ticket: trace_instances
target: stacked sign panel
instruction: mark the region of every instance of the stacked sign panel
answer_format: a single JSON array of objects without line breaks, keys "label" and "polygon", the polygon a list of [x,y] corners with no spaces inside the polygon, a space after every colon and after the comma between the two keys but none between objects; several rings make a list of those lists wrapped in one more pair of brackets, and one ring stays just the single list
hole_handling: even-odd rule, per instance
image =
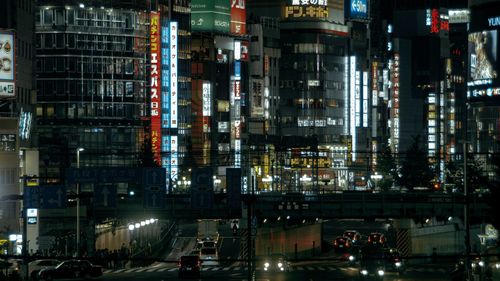
[{"label": "stacked sign panel", "polygon": [[7,31],[0,30],[0,97],[15,97],[15,63],[14,59],[15,45],[14,35]]},{"label": "stacked sign panel", "polygon": [[151,78],[151,92],[150,96],[151,100],[151,141],[152,151],[154,155],[154,158],[157,163],[161,163],[161,143],[162,139],[161,132],[161,106],[160,108],[161,100],[161,83],[160,79],[161,67],[160,20],[160,13],[156,12],[151,12],[150,17],[150,28],[151,70],[150,74]]}]

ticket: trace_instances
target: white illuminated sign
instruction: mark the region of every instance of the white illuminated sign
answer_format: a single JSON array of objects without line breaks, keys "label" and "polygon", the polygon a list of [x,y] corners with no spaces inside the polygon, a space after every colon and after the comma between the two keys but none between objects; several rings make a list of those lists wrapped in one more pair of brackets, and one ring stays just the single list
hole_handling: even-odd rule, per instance
[{"label": "white illuminated sign", "polygon": [[500,26],[500,16],[496,16],[498,17],[488,18],[488,25],[491,26]]},{"label": "white illuminated sign", "polygon": [[202,92],[203,112],[203,116],[211,116],[211,87],[210,82],[203,82],[202,88]]},{"label": "white illuminated sign", "polygon": [[241,58],[241,42],[239,41],[235,41],[234,44],[234,59],[236,60],[240,60]]},{"label": "white illuminated sign", "polygon": [[292,5],[303,6],[315,5],[324,6],[328,6],[328,0],[292,0]]},{"label": "white illuminated sign", "polygon": [[350,132],[352,139],[352,161],[355,161],[356,157],[356,57],[351,55],[350,60],[350,120]]},{"label": "white illuminated sign", "polygon": [[37,217],[38,215],[38,209],[34,208],[28,208],[27,211],[27,217]]},{"label": "white illuminated sign", "polygon": [[178,77],[178,39],[177,41],[178,33],[178,27],[177,22],[170,22],[169,28],[170,30],[170,92],[171,95],[170,100],[170,105],[171,119],[170,117],[171,124],[171,128],[177,128],[178,118]]}]

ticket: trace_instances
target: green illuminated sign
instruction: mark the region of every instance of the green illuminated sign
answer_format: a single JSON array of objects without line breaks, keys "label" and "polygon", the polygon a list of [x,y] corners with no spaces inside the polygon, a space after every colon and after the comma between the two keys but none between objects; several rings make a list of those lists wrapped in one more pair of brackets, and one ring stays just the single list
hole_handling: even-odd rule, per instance
[{"label": "green illuminated sign", "polygon": [[226,33],[230,33],[230,22],[231,18],[230,11],[230,0],[192,0],[191,5],[191,25],[192,31],[214,31]]}]

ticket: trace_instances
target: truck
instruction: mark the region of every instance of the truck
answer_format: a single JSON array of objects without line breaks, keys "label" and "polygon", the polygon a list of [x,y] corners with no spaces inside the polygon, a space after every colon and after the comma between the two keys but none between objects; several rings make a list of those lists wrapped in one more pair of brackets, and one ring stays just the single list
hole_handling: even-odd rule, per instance
[{"label": "truck", "polygon": [[217,242],[219,237],[218,228],[218,221],[216,220],[198,220],[198,231],[197,235],[198,241],[213,241]]}]

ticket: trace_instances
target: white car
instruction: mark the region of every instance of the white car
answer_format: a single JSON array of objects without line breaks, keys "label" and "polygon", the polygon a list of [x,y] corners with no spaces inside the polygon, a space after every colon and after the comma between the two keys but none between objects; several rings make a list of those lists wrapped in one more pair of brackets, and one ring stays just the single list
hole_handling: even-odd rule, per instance
[{"label": "white car", "polygon": [[53,259],[39,259],[41,260],[36,260],[29,263],[28,264],[28,271],[32,280],[37,280],[38,278],[38,272],[43,269],[47,268],[54,267],[61,263],[59,260]]},{"label": "white car", "polygon": [[217,266],[219,265],[217,249],[214,247],[203,247],[201,250],[200,257],[203,266]]}]

